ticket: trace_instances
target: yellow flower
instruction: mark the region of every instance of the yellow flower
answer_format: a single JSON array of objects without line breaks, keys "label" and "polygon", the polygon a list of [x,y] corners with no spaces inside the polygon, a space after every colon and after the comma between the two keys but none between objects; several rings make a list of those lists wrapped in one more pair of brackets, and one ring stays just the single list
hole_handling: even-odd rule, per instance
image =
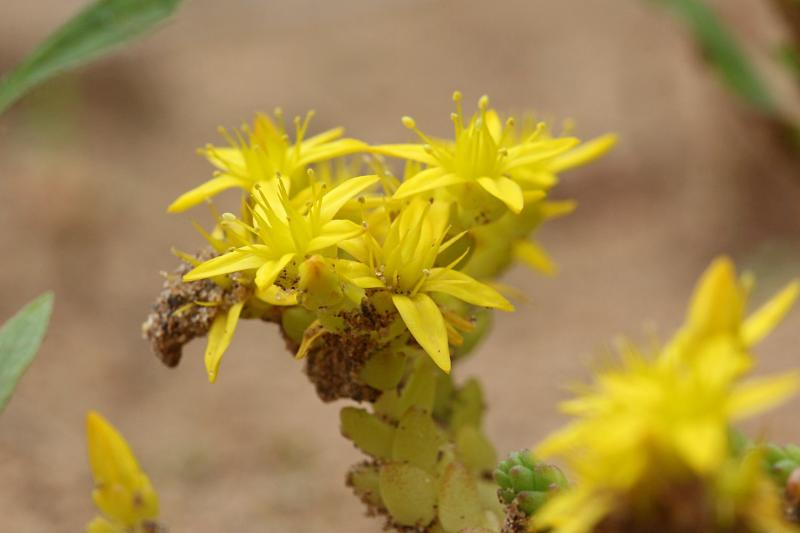
[{"label": "yellow flower", "polygon": [[[324,194],[318,194],[305,212],[293,206],[283,185],[278,183],[273,186],[264,185],[253,192],[252,225],[231,215],[224,216],[222,223],[229,237],[239,241],[240,245],[232,250],[198,265],[184,276],[185,281],[213,278],[236,272],[252,275],[258,297],[272,304],[293,305],[297,303],[295,292],[298,288],[299,270],[303,262],[314,256],[334,258],[337,245],[343,240],[352,238],[364,231],[362,226],[351,221],[333,218],[345,203],[378,180],[377,176],[363,176],[347,180]],[[205,359],[210,382],[215,381],[222,356],[229,345],[245,302],[238,302],[230,307],[227,313],[220,313],[211,325]]]},{"label": "yellow flower", "polygon": [[488,108],[488,97],[484,96],[479,100],[478,113],[465,123],[461,105],[461,95],[457,91],[453,96],[457,112],[452,115],[455,130],[453,142],[431,138],[418,129],[414,120],[403,116],[403,124],[417,133],[424,144],[402,144],[377,146],[372,151],[424,163],[428,167],[402,183],[395,193],[397,199],[450,187],[462,194],[457,199],[465,199],[484,191],[477,201],[486,212],[487,198],[495,197],[513,213],[520,213],[525,203],[523,189],[545,190],[555,183],[555,173],[582,164],[603,154],[614,144],[615,138],[609,135],[577,148],[579,140],[573,137],[550,138],[543,124],[525,137],[513,142],[515,123],[512,117],[503,126],[495,111]]},{"label": "yellow flower", "polygon": [[737,281],[730,261],[724,258],[715,261],[701,279],[691,304],[686,324],[671,342],[653,358],[644,357],[634,346],[627,345],[622,348],[623,367],[601,371],[592,386],[583,390],[579,397],[563,403],[562,410],[578,419],[549,437],[537,447],[535,453],[544,458],[555,455],[565,457],[578,479],[579,489],[547,506],[535,519],[537,525],[555,527],[555,533],[588,531],[622,499],[657,498],[660,490],[693,480],[717,479],[725,469],[730,454],[728,436],[731,424],[777,405],[800,389],[800,373],[794,372],[757,379],[741,379],[753,362],[748,350],[754,341],[761,338],[779,322],[797,296],[798,286],[794,282],[748,319],[743,320],[746,286]]},{"label": "yellow flower", "polygon": [[246,126],[232,135],[222,128],[221,133],[229,143],[230,147],[217,147],[210,145],[200,151],[218,170],[212,179],[182,195],[169,206],[168,212],[181,212],[227,189],[240,188],[250,192],[256,184],[275,181],[279,177],[289,192],[294,195],[296,189],[302,188],[308,166],[319,162],[365,150],[367,145],[354,139],[342,138],[343,128],[331,129],[310,138],[305,137],[313,113],[309,112],[303,120],[295,116],[294,123],[296,132],[294,142],[290,142],[282,114],[279,108],[275,113],[276,121],[265,115],[258,115],[254,121],[252,129]]},{"label": "yellow flower", "polygon": [[159,511],[158,498],[147,476],[143,473],[124,438],[98,413],[88,412],[86,424],[89,460],[94,480],[93,500],[103,516],[95,518],[87,527],[87,533],[154,533],[160,530],[157,522]]},{"label": "yellow flower", "polygon": [[514,307],[495,290],[454,269],[463,256],[446,266],[435,266],[438,256],[462,236],[457,236],[444,243],[450,209],[444,204],[433,204],[417,199],[404,208],[390,226],[384,241],[380,245],[372,234],[365,234],[360,238],[341,243],[340,247],[357,260],[341,260],[336,263],[340,273],[357,286],[366,289],[386,289],[391,292],[392,302],[412,336],[442,370],[449,373],[451,365],[446,323],[439,305],[431,298],[430,293],[443,293],[470,304],[510,311]]}]

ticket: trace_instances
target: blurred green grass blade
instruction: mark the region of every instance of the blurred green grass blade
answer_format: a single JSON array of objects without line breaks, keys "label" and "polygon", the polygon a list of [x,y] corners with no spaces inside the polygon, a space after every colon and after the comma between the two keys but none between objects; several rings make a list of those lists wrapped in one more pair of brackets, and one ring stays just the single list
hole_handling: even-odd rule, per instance
[{"label": "blurred green grass blade", "polygon": [[40,346],[46,332],[53,305],[54,297],[52,291],[42,295],[30,303],[0,327],[0,411],[2,411],[16,387],[17,382],[34,358]]},{"label": "blurred green grass blade", "polygon": [[796,80],[800,81],[800,53],[797,49],[790,45],[787,45],[778,50],[778,58],[779,60]]},{"label": "blurred green grass blade", "polygon": [[0,81],[0,114],[33,87],[58,73],[94,59],[123,44],[147,32],[174,12],[181,0],[97,0],[70,20],[49,37],[15,69]]},{"label": "blurred green grass blade", "polygon": [[704,51],[710,63],[714,65],[730,88],[742,98],[763,112],[773,115],[777,110],[776,105],[769,91],[743,52],[732,33],[709,6],[702,0],[654,0],[672,10],[683,19]]}]

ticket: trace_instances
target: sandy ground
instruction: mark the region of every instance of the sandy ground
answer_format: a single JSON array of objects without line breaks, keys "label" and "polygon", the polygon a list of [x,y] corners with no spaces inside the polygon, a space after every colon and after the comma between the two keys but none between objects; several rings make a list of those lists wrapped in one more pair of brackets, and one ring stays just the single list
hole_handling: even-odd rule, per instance
[{"label": "sandy ground", "polygon": [[[202,343],[192,344],[178,370],[164,369],[140,338],[140,324],[161,284],[159,271],[173,268],[170,246],[192,249],[201,243],[185,216],[166,216],[164,208],[174,197],[209,175],[209,168],[193,149],[216,139],[217,125],[236,126],[256,112],[280,105],[290,114],[317,109],[316,129],[344,124],[352,135],[375,143],[407,138],[398,117],[410,113],[426,131],[447,132],[451,90],[459,87],[471,101],[488,92],[498,108],[513,111],[532,109],[547,117],[574,117],[584,138],[614,130],[622,137],[618,150],[598,164],[567,175],[556,195],[580,201],[575,215],[547,226],[540,236],[561,266],[560,276],[549,280],[516,268],[506,279],[531,297],[515,314],[501,316],[488,343],[456,373],[482,376],[490,403],[487,425],[501,452],[530,445],[562,421],[556,410],[565,383],[585,378],[599,348],[621,333],[637,335],[654,322],[666,336],[679,322],[695,278],[715,254],[725,252],[762,275],[758,300],[800,271],[800,166],[777,145],[769,131],[717,85],[678,25],[642,0],[561,0],[557,2],[399,1],[282,2],[194,0],[187,3],[176,20],[142,43],[48,85],[0,120],[0,245],[5,257],[0,278],[0,318],[49,287],[58,294],[51,330],[41,352],[0,420],[0,530],[30,533],[78,532],[93,514],[83,438],[83,416],[89,408],[103,412],[126,433],[162,495],[164,516],[174,531],[371,532],[379,529],[342,485],[343,473],[359,455],[338,433],[338,405],[321,405],[297,364],[285,353],[273,327],[246,323],[236,335],[217,385],[207,385],[201,361]],[[76,0],[4,0],[0,9],[0,70],[8,67],[83,2]],[[759,55],[781,34],[769,12],[743,0],[717,2]],[[760,349],[766,371],[797,366],[800,310]],[[780,440],[800,439],[796,400],[750,427]]]}]

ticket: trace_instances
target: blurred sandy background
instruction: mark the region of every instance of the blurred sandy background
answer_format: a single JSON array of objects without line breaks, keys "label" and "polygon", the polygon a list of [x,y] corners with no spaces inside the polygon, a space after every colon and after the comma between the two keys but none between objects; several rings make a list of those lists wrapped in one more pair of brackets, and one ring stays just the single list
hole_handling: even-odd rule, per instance
[{"label": "blurred sandy background", "polygon": [[[379,143],[409,138],[398,117],[410,113],[427,132],[449,132],[450,93],[459,87],[471,103],[486,92],[501,111],[534,110],[544,116],[575,119],[584,138],[615,130],[622,139],[614,153],[594,166],[567,175],[556,195],[579,200],[576,214],[546,227],[540,236],[561,266],[560,276],[548,280],[519,268],[507,278],[531,296],[516,314],[500,316],[490,342],[456,372],[482,375],[489,400],[488,428],[502,452],[532,444],[561,421],[555,409],[564,383],[585,377],[598,349],[619,333],[639,334],[648,323],[657,322],[666,336],[679,322],[694,280],[714,255],[724,251],[761,275],[758,301],[800,271],[800,164],[775,143],[771,132],[718,85],[677,23],[644,0],[474,1],[313,1],[187,0],[176,19],[145,41],[37,91],[0,120],[0,249],[2,253],[0,317],[5,318],[45,288],[56,290],[56,309],[45,345],[0,421],[0,530],[30,533],[76,532],[93,514],[83,438],[84,413],[90,408],[103,412],[127,435],[160,492],[165,519],[175,532],[373,532],[380,529],[341,483],[347,468],[360,457],[338,433],[338,405],[322,405],[271,327],[245,323],[237,333],[216,386],[206,384],[200,341],[190,345],[178,370],[163,368],[140,337],[140,325],[161,285],[160,271],[174,268],[171,245],[190,250],[202,244],[188,222],[194,217],[208,223],[202,208],[187,216],[167,216],[165,206],[181,192],[209,176],[210,168],[193,150],[216,137],[217,125],[233,126],[279,104],[291,115],[316,108],[315,131],[343,123],[350,135]],[[3,0],[0,9],[0,71],[6,70],[84,2],[77,0]],[[782,33],[765,3],[728,0],[715,2],[759,55]],[[764,370],[784,369],[799,363],[800,310],[761,349]],[[796,401],[750,427],[781,439],[800,439]]]}]

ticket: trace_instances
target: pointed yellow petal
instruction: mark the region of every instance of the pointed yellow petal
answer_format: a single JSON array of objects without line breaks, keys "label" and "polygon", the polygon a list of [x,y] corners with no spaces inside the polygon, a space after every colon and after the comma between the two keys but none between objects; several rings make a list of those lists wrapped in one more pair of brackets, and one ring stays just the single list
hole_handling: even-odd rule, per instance
[{"label": "pointed yellow petal", "polygon": [[529,526],[537,530],[552,530],[561,533],[590,533],[604,516],[608,514],[612,507],[611,494],[594,491],[590,488],[582,487],[578,487],[565,491],[561,491],[551,499],[532,516]]},{"label": "pointed yellow petal", "polygon": [[116,526],[107,520],[101,517],[95,517],[87,526],[87,533],[125,533],[125,529],[120,527]]},{"label": "pointed yellow petal", "polygon": [[551,139],[528,143],[519,144],[509,149],[509,156],[506,160],[505,171],[515,170],[539,164],[547,160],[551,160],[564,153],[576,146],[581,142],[575,137],[563,137],[561,138]]},{"label": "pointed yellow petal", "polygon": [[345,204],[347,202],[367,188],[379,181],[378,175],[366,175],[348,179],[328,192],[323,196],[320,214],[322,220],[331,220]]},{"label": "pointed yellow petal", "polygon": [[461,272],[442,268],[433,268],[430,277],[423,285],[423,290],[427,292],[438,292],[448,294],[463,301],[479,306],[494,308],[506,311],[514,311],[514,306],[499,293],[490,287]]},{"label": "pointed yellow petal", "polygon": [[795,281],[787,286],[778,294],[749,317],[745,320],[742,333],[744,341],[748,346],[752,346],[758,343],[776,327],[783,319],[785,315],[789,312],[800,294],[800,282]]},{"label": "pointed yellow petal", "polygon": [[200,149],[199,152],[206,157],[209,162],[221,170],[226,171],[232,168],[244,169],[244,158],[241,148],[212,146],[211,147]]},{"label": "pointed yellow petal", "polygon": [[577,203],[572,200],[566,200],[564,201],[552,201],[546,202],[541,206],[542,216],[548,220],[564,216],[573,212],[577,208]]},{"label": "pointed yellow petal", "polygon": [[306,249],[307,253],[315,252],[338,244],[344,241],[354,238],[365,231],[364,227],[349,220],[331,220],[324,225],[322,229],[321,234],[311,239]]},{"label": "pointed yellow petal", "polygon": [[369,263],[370,252],[369,245],[365,236],[349,239],[338,243],[339,248],[357,260],[362,263]]},{"label": "pointed yellow petal", "polygon": [[330,142],[337,139],[342,136],[344,132],[344,128],[338,127],[323,132],[314,136],[310,137],[302,142],[302,148],[309,148]]},{"label": "pointed yellow petal", "polygon": [[301,168],[310,164],[359,152],[367,151],[369,147],[366,143],[353,139],[341,139],[339,140],[311,147],[303,154],[302,158],[298,161],[297,166]]},{"label": "pointed yellow petal", "polygon": [[276,285],[271,285],[263,289],[257,289],[255,295],[256,297],[265,302],[277,306],[292,306],[298,304],[298,297],[297,292],[288,292],[284,290]]},{"label": "pointed yellow petal", "polygon": [[393,144],[391,145],[382,145],[370,147],[369,152],[387,156],[416,161],[430,165],[437,165],[437,160],[430,155],[425,149],[423,145],[417,144]]},{"label": "pointed yellow petal", "polygon": [[262,255],[253,252],[249,249],[239,249],[211,259],[203,263],[184,275],[183,281],[193,281],[230,273],[259,268],[267,259]]},{"label": "pointed yellow petal", "polygon": [[421,171],[406,181],[402,182],[394,194],[394,198],[400,199],[447,186],[460,184],[469,181],[469,180],[455,174],[447,173],[442,169],[438,167],[434,167]]},{"label": "pointed yellow petal", "polygon": [[526,240],[519,240],[514,243],[513,252],[516,258],[522,261],[532,268],[549,276],[555,275],[556,271],[556,265],[544,249],[540,247],[537,243]]},{"label": "pointed yellow petal", "polygon": [[617,136],[614,134],[607,134],[586,142],[564,154],[555,157],[547,166],[548,170],[556,173],[586,164],[604,155],[614,147],[617,142]]},{"label": "pointed yellow petal", "polygon": [[91,411],[87,415],[86,422],[87,440],[90,465],[96,485],[111,484],[119,483],[127,486],[133,483],[141,470],[128,444],[117,430],[103,417],[98,413]]},{"label": "pointed yellow petal", "polygon": [[152,519],[158,516],[158,498],[148,478],[141,470],[130,448],[122,436],[99,413],[89,412],[86,420],[87,442],[90,464],[95,483],[93,498],[97,506],[103,514],[124,526],[132,526],[144,519]]},{"label": "pointed yellow petal", "polygon": [[208,341],[205,354],[205,363],[210,383],[214,383],[217,376],[221,359],[231,340],[237,325],[244,302],[238,302],[230,307],[227,313],[220,313],[215,317],[208,334]]},{"label": "pointed yellow petal", "polygon": [[516,214],[520,213],[524,205],[524,199],[521,187],[514,181],[504,176],[497,178],[482,177],[477,180],[480,185],[493,196],[503,201],[512,212]]},{"label": "pointed yellow petal", "polygon": [[442,314],[435,302],[428,296],[424,294],[418,294],[412,297],[394,294],[392,298],[394,304],[407,328],[416,341],[428,354],[437,366],[448,374],[451,368],[451,363],[447,337],[447,331]]},{"label": "pointed yellow petal", "polygon": [[724,458],[726,453],[727,437],[725,426],[720,424],[714,417],[708,417],[692,423],[685,423],[673,429],[673,439],[678,450],[688,464],[697,472],[702,474],[712,471]]},{"label": "pointed yellow petal", "polygon": [[728,408],[730,417],[735,420],[743,419],[781,404],[800,390],[800,372],[796,371],[783,374],[750,380],[737,387],[731,395]]},{"label": "pointed yellow petal", "polygon": [[739,290],[734,265],[728,257],[721,257],[714,260],[702,276],[695,289],[690,305],[687,318],[687,325],[699,333],[709,334],[714,333],[733,332],[738,330],[743,310],[743,303],[742,296]]},{"label": "pointed yellow petal", "polygon": [[247,189],[248,184],[243,180],[225,175],[220,175],[185,193],[172,202],[166,211],[173,213],[177,213],[182,212],[208,199],[222,191],[236,187]]},{"label": "pointed yellow petal", "polygon": [[258,269],[256,272],[255,281],[257,287],[262,290],[266,289],[273,284],[282,271],[290,261],[297,255],[293,253],[288,253],[276,260],[264,262]]},{"label": "pointed yellow petal", "polygon": [[[317,321],[308,327],[307,331],[313,331],[313,333],[309,335],[304,335],[302,342],[295,356],[297,360],[305,358],[307,356],[310,349],[319,337],[320,337],[325,333],[325,329],[320,326],[318,321]],[[314,332],[315,324],[318,328]]]}]

